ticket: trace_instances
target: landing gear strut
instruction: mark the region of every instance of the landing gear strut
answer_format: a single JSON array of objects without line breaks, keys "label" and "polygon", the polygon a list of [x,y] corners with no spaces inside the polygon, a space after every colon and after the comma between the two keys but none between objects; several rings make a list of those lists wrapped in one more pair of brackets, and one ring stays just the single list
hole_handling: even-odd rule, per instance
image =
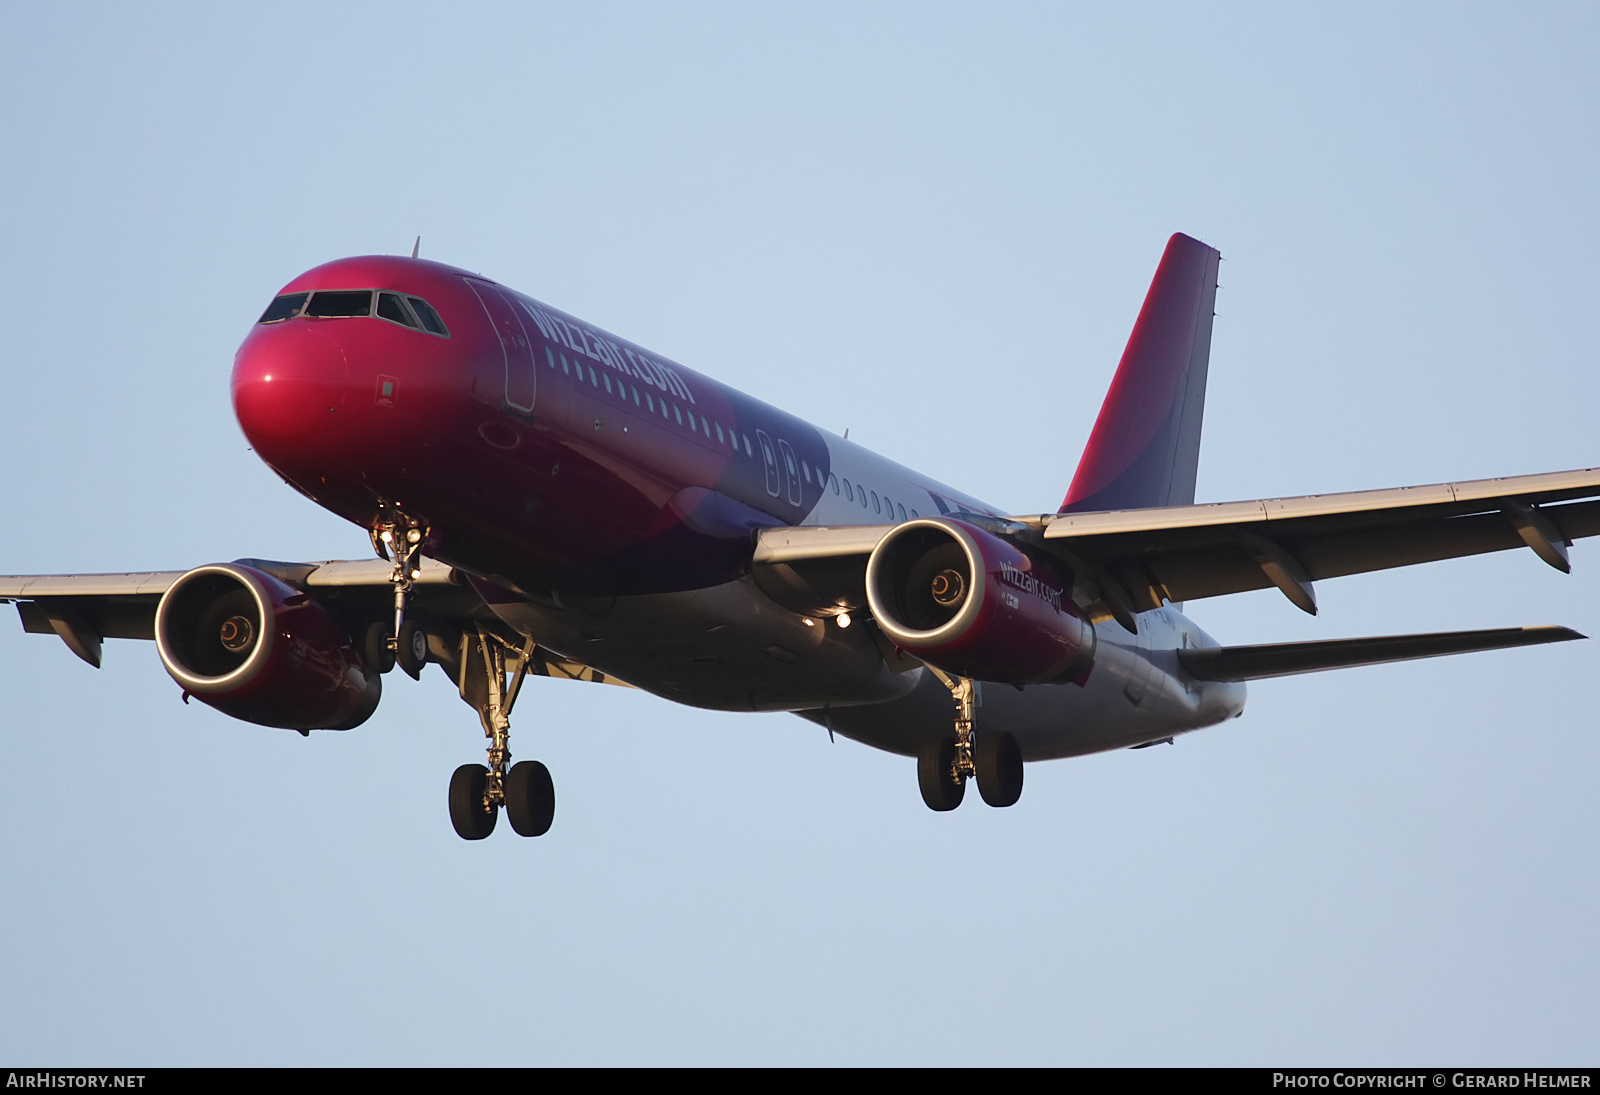
[{"label": "landing gear strut", "polygon": [[1019,800],[1023,783],[1023,758],[1015,737],[1006,731],[991,730],[979,735],[976,730],[977,683],[967,678],[953,676],[930,666],[929,670],[950,690],[955,705],[954,738],[937,738],[925,744],[918,756],[918,777],[921,794],[928,808],[942,812],[955,809],[963,800],[967,778],[976,778],[982,800],[994,807],[1009,807]]},{"label": "landing gear strut", "polygon": [[406,605],[414,580],[420,576],[421,549],[430,534],[427,526],[402,517],[374,526],[370,532],[374,549],[381,558],[392,560],[393,565],[389,579],[394,591],[394,626],[385,632],[381,623],[374,623],[369,630],[365,641],[370,665],[383,673],[396,664],[414,679],[418,679],[428,659],[428,637],[425,629],[416,621],[406,619]]},{"label": "landing gear strut", "polygon": [[[442,662],[457,670],[461,697],[476,709],[488,740],[487,764],[463,764],[451,776],[448,800],[453,827],[464,840],[481,840],[493,833],[502,805],[514,830],[522,836],[542,836],[553,824],[555,797],[552,777],[544,764],[528,760],[509,767],[509,718],[536,649],[531,638],[519,647],[480,624],[474,633],[462,633],[454,666],[446,656]],[[420,621],[407,618],[407,604],[414,581],[420,577],[421,552],[431,533],[427,525],[390,509],[369,532],[377,556],[393,563],[389,580],[394,590],[393,628],[380,621],[370,625],[364,637],[363,653],[369,668],[385,673],[396,664],[416,680],[429,660],[429,631]]]},{"label": "landing gear strut", "polygon": [[475,632],[461,636],[459,688],[463,699],[475,708],[489,740],[486,765],[462,765],[451,778],[449,800],[451,820],[459,836],[469,840],[483,839],[492,833],[500,807],[504,806],[513,829],[522,836],[541,836],[552,827],[555,808],[554,785],[547,767],[538,761],[523,761],[509,768],[509,718],[536,649],[531,638],[520,648],[480,625]]}]

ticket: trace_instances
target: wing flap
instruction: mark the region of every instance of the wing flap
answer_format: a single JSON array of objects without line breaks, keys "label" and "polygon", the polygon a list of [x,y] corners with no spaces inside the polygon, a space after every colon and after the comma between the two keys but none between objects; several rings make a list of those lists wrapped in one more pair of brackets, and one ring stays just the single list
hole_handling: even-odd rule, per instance
[{"label": "wing flap", "polygon": [[1188,650],[1178,651],[1178,659],[1189,676],[1208,681],[1244,681],[1464,653],[1583,639],[1587,637],[1565,627],[1546,626],[1390,636]]}]

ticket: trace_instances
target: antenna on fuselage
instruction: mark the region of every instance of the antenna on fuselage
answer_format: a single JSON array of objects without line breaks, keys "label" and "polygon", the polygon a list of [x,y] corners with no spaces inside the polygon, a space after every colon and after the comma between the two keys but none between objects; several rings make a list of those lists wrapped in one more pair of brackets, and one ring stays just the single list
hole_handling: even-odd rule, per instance
[{"label": "antenna on fuselage", "polygon": [[410,258],[417,259],[419,255],[420,243],[420,235],[417,235]]}]

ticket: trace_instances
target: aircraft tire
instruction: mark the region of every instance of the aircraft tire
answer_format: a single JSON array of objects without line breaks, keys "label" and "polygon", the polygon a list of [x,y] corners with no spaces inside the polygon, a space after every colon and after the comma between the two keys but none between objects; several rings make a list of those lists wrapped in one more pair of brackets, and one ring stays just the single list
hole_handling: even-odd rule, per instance
[{"label": "aircraft tire", "polygon": [[449,808],[452,824],[459,836],[467,840],[481,840],[490,835],[495,827],[499,808],[484,805],[483,800],[487,784],[488,770],[484,765],[466,764],[456,769],[451,778],[449,792]]},{"label": "aircraft tire", "polygon": [[552,778],[545,764],[535,761],[523,761],[514,765],[507,774],[504,783],[506,811],[509,823],[518,834],[527,837],[543,836],[552,826],[555,810],[555,794]]},{"label": "aircraft tire", "polygon": [[987,804],[994,807],[1009,807],[1019,800],[1023,787],[1023,760],[1020,749],[1013,735],[1002,730],[979,734],[974,747],[973,759],[980,795]]},{"label": "aircraft tire", "polygon": [[395,665],[395,654],[388,647],[389,630],[383,622],[373,622],[367,628],[363,637],[362,653],[364,661],[368,668],[380,674],[387,674]]},{"label": "aircraft tire", "polygon": [[414,679],[420,679],[420,675],[428,660],[428,636],[425,628],[415,620],[406,620],[400,627],[398,649],[395,659],[397,665]]},{"label": "aircraft tire", "polygon": [[941,738],[925,743],[918,756],[918,781],[924,802],[931,809],[938,812],[950,811],[959,806],[964,796],[965,780],[955,769],[956,743],[955,738]]}]

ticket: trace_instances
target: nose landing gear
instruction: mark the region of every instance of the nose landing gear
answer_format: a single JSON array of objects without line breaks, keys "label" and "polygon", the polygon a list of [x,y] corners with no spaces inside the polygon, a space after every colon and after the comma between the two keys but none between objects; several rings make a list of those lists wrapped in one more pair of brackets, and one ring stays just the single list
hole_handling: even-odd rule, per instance
[{"label": "nose landing gear", "polygon": [[385,629],[382,623],[371,624],[365,637],[365,650],[369,666],[380,672],[386,672],[396,664],[414,679],[418,679],[428,659],[428,637],[425,629],[416,621],[406,619],[406,605],[414,580],[420,576],[421,550],[431,534],[427,525],[414,520],[398,516],[394,519],[376,525],[370,530],[373,546],[379,556],[393,563],[389,581],[394,589],[394,619],[392,629]]},{"label": "nose landing gear", "polygon": [[951,675],[931,666],[927,667],[950,691],[955,705],[954,738],[936,738],[923,745],[918,757],[918,781],[923,800],[930,809],[940,812],[951,811],[962,803],[967,778],[976,778],[982,799],[992,807],[1009,807],[1019,800],[1023,784],[1023,757],[1014,735],[998,729],[976,734],[975,712],[978,701],[978,684],[970,679]]}]

